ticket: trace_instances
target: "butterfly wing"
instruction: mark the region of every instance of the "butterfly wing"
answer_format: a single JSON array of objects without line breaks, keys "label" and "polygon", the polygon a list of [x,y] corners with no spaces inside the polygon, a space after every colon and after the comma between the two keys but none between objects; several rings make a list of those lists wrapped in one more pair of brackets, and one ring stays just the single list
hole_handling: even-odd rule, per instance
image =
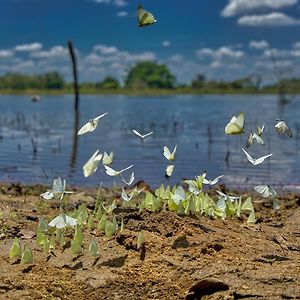
[{"label": "butterfly wing", "polygon": [[68,226],[75,227],[77,224],[78,223],[76,219],[73,218],[66,215],[65,216],[65,222]]},{"label": "butterfly wing", "polygon": [[153,134],[153,132],[150,132],[144,135],[143,134],[143,138],[145,138]]},{"label": "butterfly wing", "polygon": [[232,117],[230,121],[226,126],[225,128],[225,132],[227,135],[236,134],[242,134],[244,131],[244,113],[241,112],[237,117],[235,116]]},{"label": "butterfly wing", "polygon": [[262,195],[262,197],[266,198],[269,197],[270,193],[269,191],[269,187],[265,185],[257,185],[259,186],[255,186],[254,189],[257,192]]},{"label": "butterfly wing", "polygon": [[143,138],[141,134],[136,130],[133,130],[133,134],[134,132],[138,137]]},{"label": "butterfly wing", "polygon": [[175,157],[177,149],[177,145],[176,144],[171,155],[170,159],[173,160],[175,159]]},{"label": "butterfly wing", "polygon": [[265,159],[271,156],[272,156],[272,154],[268,154],[268,155],[262,157],[255,160],[255,165],[261,164]]},{"label": "butterfly wing", "polygon": [[138,26],[142,27],[145,26],[150,25],[156,22],[155,18],[153,14],[147,11],[140,5],[139,5],[137,9],[137,12]]},{"label": "butterfly wing", "polygon": [[101,118],[108,114],[108,112],[107,112],[105,113],[104,113],[94,118],[93,121],[94,121],[98,122]]},{"label": "butterfly wing", "polygon": [[166,146],[164,146],[163,150],[163,154],[166,159],[169,160],[170,160],[171,154],[171,153],[168,147]]},{"label": "butterfly wing", "polygon": [[261,128],[258,124],[257,127],[257,134],[260,138],[264,130],[265,126],[264,124]]},{"label": "butterfly wing", "polygon": [[143,5],[138,5],[137,12],[137,19],[139,24],[140,24],[143,17],[146,12],[142,6]]},{"label": "butterfly wing", "polygon": [[238,125],[236,126],[239,126],[243,131],[244,127],[244,114],[242,111],[236,118],[235,122],[234,123]]},{"label": "butterfly wing", "polygon": [[60,193],[61,193],[65,190],[64,189],[62,181],[60,177],[56,178],[53,181],[53,188],[52,190],[53,194]]},{"label": "butterfly wing", "polygon": [[210,185],[214,185],[218,183],[216,182],[220,181],[218,180],[224,176],[225,175],[221,175],[219,176],[214,179],[210,181]]},{"label": "butterfly wing", "polygon": [[253,134],[253,139],[255,139],[258,144],[264,145],[265,144],[263,140],[258,134],[254,133]]},{"label": "butterfly wing", "polygon": [[292,132],[288,125],[287,124],[286,122],[285,124],[285,133],[290,137],[292,137]]},{"label": "butterfly wing", "polygon": [[168,177],[172,176],[172,174],[174,170],[174,165],[168,165],[166,169],[166,176]]},{"label": "butterfly wing", "polygon": [[52,199],[54,196],[54,194],[50,191],[46,191],[48,192],[43,193],[40,195],[43,199],[48,200]]},{"label": "butterfly wing", "polygon": [[249,148],[253,143],[253,134],[251,131],[247,140],[246,147],[247,148]]},{"label": "butterfly wing", "polygon": [[113,160],[114,154],[112,151],[109,155],[105,152],[104,151],[103,158],[102,160],[104,165],[109,165],[113,163]]},{"label": "butterfly wing", "polygon": [[255,160],[253,159],[249,153],[247,153],[247,151],[242,148],[242,149],[246,156],[248,161],[252,164],[254,165],[255,164]]},{"label": "butterfly wing", "polygon": [[173,196],[173,201],[178,205],[180,201],[184,200],[185,198],[185,193],[184,189],[180,186],[178,186],[175,191],[174,195]]},{"label": "butterfly wing", "polygon": [[122,188],[122,192],[121,196],[124,201],[129,202],[131,200],[133,196],[131,195],[132,196],[128,196],[125,190],[123,189],[125,188]]},{"label": "butterfly wing", "polygon": [[115,176],[119,175],[119,172],[118,172],[111,168],[105,165],[104,165],[106,172],[107,175],[111,176]]},{"label": "butterfly wing", "polygon": [[85,177],[88,177],[96,172],[99,164],[102,158],[102,154],[99,154],[98,156],[99,150],[97,150],[84,165],[83,168],[83,173]]},{"label": "butterfly wing", "polygon": [[123,169],[118,172],[119,174],[123,173],[123,172],[128,170],[132,168],[133,166],[134,165],[130,165],[129,167]]},{"label": "butterfly wing", "polygon": [[48,224],[51,227],[55,227],[61,229],[65,227],[65,224],[64,219],[62,215],[60,215],[56,217]]},{"label": "butterfly wing", "polygon": [[122,181],[123,182],[127,185],[130,186],[133,182],[135,178],[134,176],[134,172],[132,172],[130,177],[128,181],[127,182],[123,176]]},{"label": "butterfly wing", "polygon": [[78,131],[77,135],[81,135],[91,131],[92,125],[90,121],[88,122],[84,125],[83,125],[79,131]]}]

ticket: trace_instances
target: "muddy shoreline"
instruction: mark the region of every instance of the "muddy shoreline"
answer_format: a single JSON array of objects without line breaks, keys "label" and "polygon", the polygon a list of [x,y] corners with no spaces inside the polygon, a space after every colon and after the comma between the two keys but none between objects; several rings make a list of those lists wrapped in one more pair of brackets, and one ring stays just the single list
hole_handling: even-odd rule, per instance
[{"label": "muddy shoreline", "polygon": [[[44,186],[6,185],[0,187],[0,261],[2,271],[0,277],[0,299],[271,299],[300,299],[300,194],[285,193],[280,196],[281,210],[277,212],[272,209],[272,203],[257,197],[253,198],[257,220],[255,224],[247,224],[245,217],[224,220],[190,216],[179,216],[172,212],[167,211],[156,213],[120,209],[116,211],[116,219],[124,218],[125,230],[109,238],[96,229],[85,234],[85,245],[91,237],[98,241],[101,255],[96,259],[88,255],[86,247],[81,255],[74,257],[69,248],[58,248],[48,257],[36,246],[35,233],[39,217],[43,216],[49,220],[58,213],[59,206],[56,201],[46,203],[40,200],[39,194],[45,190]],[[30,245],[34,254],[33,264],[21,265],[9,258],[8,253],[14,236],[18,236],[22,244],[26,243]],[[82,189],[75,187],[77,193],[69,197],[68,210],[85,202],[88,209],[94,208],[96,189]],[[110,189],[102,189],[101,193],[106,199],[119,198],[118,193]],[[137,248],[137,235],[142,229],[145,235],[145,243],[142,249]]]}]

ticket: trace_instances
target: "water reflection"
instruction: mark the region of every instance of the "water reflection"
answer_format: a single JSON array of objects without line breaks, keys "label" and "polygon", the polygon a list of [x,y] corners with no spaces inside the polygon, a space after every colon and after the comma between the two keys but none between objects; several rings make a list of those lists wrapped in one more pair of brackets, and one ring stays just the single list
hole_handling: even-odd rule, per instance
[{"label": "water reflection", "polygon": [[[137,180],[145,180],[154,187],[165,181],[165,168],[168,163],[162,155],[163,146],[167,145],[171,148],[178,144],[174,173],[170,180],[172,184],[201,173],[206,170],[211,178],[225,173],[223,182],[234,187],[244,187],[259,183],[273,184],[281,187],[285,185],[298,185],[300,126],[298,120],[300,101],[296,98],[279,112],[276,96],[188,96],[184,95],[156,97],[96,96],[82,95],[81,114],[82,123],[97,115],[108,111],[109,115],[101,121],[95,132],[74,139],[75,135],[73,112],[73,96],[45,96],[42,101],[34,103],[26,96],[0,96],[0,103],[0,141],[2,150],[0,154],[0,180],[49,183],[49,179],[59,175],[68,179],[69,183],[95,186],[102,182],[106,185],[113,185],[112,179],[107,176],[101,167],[93,177],[87,179],[82,176],[82,165],[97,149],[108,152],[115,151],[115,169],[122,168],[134,163]],[[255,158],[273,152],[272,158],[256,168],[248,164],[241,150],[245,146],[248,130],[255,130],[257,121],[259,125],[266,124],[264,135],[266,146],[255,145],[248,150]],[[225,136],[224,127],[232,115],[244,110],[246,117],[246,134],[242,136]],[[274,128],[275,120],[279,117],[285,118],[294,132],[294,139],[277,135]],[[144,132],[155,132],[143,145],[132,132],[132,128]]]}]

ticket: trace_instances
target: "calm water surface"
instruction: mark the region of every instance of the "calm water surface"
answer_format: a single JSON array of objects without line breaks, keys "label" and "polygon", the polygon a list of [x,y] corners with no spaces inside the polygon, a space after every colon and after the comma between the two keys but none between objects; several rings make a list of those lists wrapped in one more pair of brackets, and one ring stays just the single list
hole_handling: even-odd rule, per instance
[{"label": "calm water surface", "polygon": [[[94,132],[78,137],[77,155],[75,164],[71,164],[71,157],[73,141],[73,96],[44,96],[41,102],[33,103],[28,96],[0,96],[0,180],[8,182],[41,183],[51,184],[53,176],[65,177],[69,184],[96,186],[102,182],[106,187],[121,183],[117,178],[108,177],[101,166],[93,176],[85,179],[82,173],[82,166],[97,149],[108,152],[113,150],[115,154],[114,169],[122,169],[133,163],[137,180],[144,180],[154,187],[168,181],[164,176],[168,162],[162,155],[163,145],[173,148],[178,143],[178,148],[173,176],[169,180],[171,184],[178,183],[184,178],[192,178],[206,170],[209,178],[224,174],[223,183],[234,188],[250,187],[255,184],[268,184],[283,188],[297,189],[300,184],[299,176],[300,164],[299,157],[300,143],[300,97],[294,98],[292,102],[283,107],[279,105],[276,96],[214,95],[182,95],[157,97],[109,96],[81,95],[80,126],[92,118],[105,112],[110,113],[101,120],[98,127]],[[272,158],[255,167],[249,164],[241,150],[245,145],[249,130],[254,130],[256,123],[267,125],[264,135],[266,146],[254,145],[248,152],[256,158],[273,152]],[[242,136],[226,136],[223,130],[232,115],[244,110],[246,117],[246,134]],[[284,136],[278,136],[274,128],[276,118],[285,118],[295,134],[292,139]],[[154,135],[143,144],[132,132],[132,128],[144,133],[154,130]]]}]

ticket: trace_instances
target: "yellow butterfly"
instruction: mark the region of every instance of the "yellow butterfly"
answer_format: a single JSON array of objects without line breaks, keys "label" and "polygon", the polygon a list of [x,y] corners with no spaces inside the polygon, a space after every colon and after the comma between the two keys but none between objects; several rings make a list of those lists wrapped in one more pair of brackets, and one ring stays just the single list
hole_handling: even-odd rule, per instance
[{"label": "yellow butterfly", "polygon": [[228,124],[226,125],[225,130],[225,134],[229,135],[236,134],[242,134],[244,131],[244,113],[242,112],[237,116],[233,116]]},{"label": "yellow butterfly", "polygon": [[150,25],[154,24],[157,20],[155,18],[153,14],[145,10],[142,6],[143,5],[139,5],[137,9],[137,14],[138,26],[141,27]]}]

